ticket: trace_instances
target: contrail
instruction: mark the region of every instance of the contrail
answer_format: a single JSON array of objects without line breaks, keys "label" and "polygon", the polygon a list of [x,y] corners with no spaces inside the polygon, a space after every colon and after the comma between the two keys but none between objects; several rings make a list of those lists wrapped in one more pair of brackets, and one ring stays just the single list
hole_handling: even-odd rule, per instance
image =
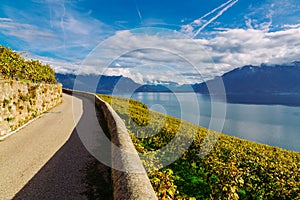
[{"label": "contrail", "polygon": [[211,23],[216,19],[219,17],[226,11],[230,8],[236,3],[238,2],[238,0],[234,0],[236,1],[233,1],[220,11],[219,12],[217,15],[212,18],[207,22],[199,28],[192,38],[195,38],[200,32],[201,31],[207,26]]},{"label": "contrail", "polygon": [[137,4],[136,0],[135,1],[136,9],[139,17],[140,19],[141,25],[142,23],[142,16]]},{"label": "contrail", "polygon": [[49,8],[49,12],[50,24],[51,28],[53,28],[53,24],[52,19],[53,18],[52,15],[52,10],[51,5],[52,4],[48,3]]},{"label": "contrail", "polygon": [[138,14],[141,22],[142,24],[142,18],[139,8],[138,10],[138,6],[137,8],[136,6]]},{"label": "contrail", "polygon": [[226,2],[216,8],[209,12],[204,15],[197,20],[200,20],[210,15],[211,14],[212,14],[218,10],[222,8],[228,4],[234,1],[235,0],[230,0]]},{"label": "contrail", "polygon": [[64,49],[65,47],[65,34],[64,21],[65,13],[66,15],[65,1],[63,0],[62,3],[63,13],[61,17],[61,23],[60,24],[63,32],[64,42]]}]

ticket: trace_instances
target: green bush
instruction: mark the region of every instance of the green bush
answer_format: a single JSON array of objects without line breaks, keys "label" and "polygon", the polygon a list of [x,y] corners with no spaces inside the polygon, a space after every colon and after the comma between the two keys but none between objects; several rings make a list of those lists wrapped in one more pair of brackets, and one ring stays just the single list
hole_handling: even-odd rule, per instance
[{"label": "green bush", "polygon": [[[193,142],[189,148],[181,157],[170,165],[161,169],[156,169],[148,172],[149,177],[159,199],[300,199],[300,153],[285,150],[278,148],[252,142],[214,132],[178,119],[148,110],[147,106],[134,100],[117,97],[113,97],[102,95],[98,95],[104,100],[111,104],[118,114],[124,121],[134,144],[138,152],[142,154],[146,154],[167,145],[170,141],[177,133],[179,126],[184,127],[190,127],[186,129],[187,138],[190,134],[188,129],[196,129],[197,133],[194,137]],[[208,134],[214,136],[218,136],[218,140],[213,149],[208,155],[202,158],[198,155],[204,139]],[[143,162],[146,169],[150,169],[154,161],[150,163]],[[149,135],[150,133],[151,137],[143,137]]]},{"label": "green bush", "polygon": [[4,47],[0,45],[0,78],[7,79],[13,79],[23,81],[29,81],[35,83],[50,83],[48,84],[56,83],[55,74],[54,70],[51,68],[49,64],[43,64],[39,61],[35,60],[24,60],[21,55],[8,48]]}]

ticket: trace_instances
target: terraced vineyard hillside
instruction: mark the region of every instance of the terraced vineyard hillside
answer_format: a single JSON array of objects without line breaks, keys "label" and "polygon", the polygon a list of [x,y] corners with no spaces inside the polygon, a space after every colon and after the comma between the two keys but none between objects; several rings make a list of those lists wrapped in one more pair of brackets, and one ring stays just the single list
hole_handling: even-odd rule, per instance
[{"label": "terraced vineyard hillside", "polygon": [[1,106],[0,115],[0,136],[1,140],[10,135],[10,133],[23,125],[32,119],[47,111],[62,102],[62,87],[60,84],[56,84],[55,74],[53,69],[47,64],[43,64],[39,61],[35,60],[25,60],[20,53],[17,53],[10,49],[0,45],[0,108]]},{"label": "terraced vineyard hillside", "polygon": [[54,70],[50,66],[49,64],[43,64],[37,60],[26,60],[22,57],[20,53],[17,53],[10,49],[0,45],[0,79],[11,79],[23,81],[27,81],[35,83],[56,83],[55,74]]},{"label": "terraced vineyard hillside", "polygon": [[[193,140],[188,149],[179,159],[169,165],[159,169],[152,166],[160,157],[153,157],[153,162],[143,162],[148,172],[149,177],[159,199],[300,199],[300,153],[289,151],[274,147],[247,141],[208,130],[180,120],[172,117],[148,110],[147,106],[135,100],[109,96],[98,95],[104,100],[110,103],[124,121],[131,136],[135,146],[141,157],[166,146],[178,133],[179,128],[183,129],[186,134],[179,137],[182,144],[192,138]],[[205,139],[205,145],[212,145],[207,138],[218,138],[217,143],[213,147],[209,154],[203,157],[199,156],[199,152],[203,145]],[[177,152],[181,144],[172,147],[175,149],[168,149],[169,153],[164,155],[164,159],[172,159],[172,151]],[[194,134],[191,130],[197,130]]]}]

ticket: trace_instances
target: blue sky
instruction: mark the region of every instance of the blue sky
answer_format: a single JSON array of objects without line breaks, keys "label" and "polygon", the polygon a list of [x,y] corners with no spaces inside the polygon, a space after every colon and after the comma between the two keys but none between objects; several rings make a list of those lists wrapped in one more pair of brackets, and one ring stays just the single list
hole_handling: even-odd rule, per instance
[{"label": "blue sky", "polygon": [[262,63],[287,63],[300,59],[300,6],[297,0],[217,0],[213,1],[201,0],[176,1],[165,0],[161,1],[153,0],[114,0],[110,1],[94,0],[2,0],[0,4],[0,40],[2,45],[10,47],[17,51],[27,51],[27,58],[35,58],[51,64],[57,72],[90,73],[98,73],[110,75],[123,75],[131,78],[138,82],[174,81],[179,83],[198,82],[202,79],[208,79],[216,75],[220,75],[234,68],[249,64],[258,65]]}]

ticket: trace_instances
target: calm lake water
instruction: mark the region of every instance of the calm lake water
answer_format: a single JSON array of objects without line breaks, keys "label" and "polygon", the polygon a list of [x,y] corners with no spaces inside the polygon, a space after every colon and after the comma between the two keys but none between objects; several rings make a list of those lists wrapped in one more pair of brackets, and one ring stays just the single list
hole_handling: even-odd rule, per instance
[{"label": "calm lake water", "polygon": [[209,97],[201,94],[185,93],[134,93],[131,97],[144,103],[152,110],[158,111],[208,128],[222,132],[228,135],[234,136],[248,140],[270,145],[275,146],[294,151],[300,152],[300,107],[293,107],[278,105],[258,105],[236,104],[230,104],[222,102],[212,102]]}]

